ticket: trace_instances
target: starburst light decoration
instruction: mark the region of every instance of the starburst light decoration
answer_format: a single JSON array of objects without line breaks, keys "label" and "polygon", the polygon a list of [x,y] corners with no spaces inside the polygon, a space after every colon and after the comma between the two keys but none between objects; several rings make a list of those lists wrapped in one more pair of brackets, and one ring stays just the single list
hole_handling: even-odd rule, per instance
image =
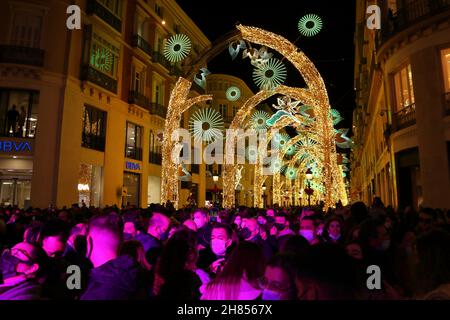
[{"label": "starburst light decoration", "polygon": [[241,96],[241,92],[239,88],[235,86],[232,86],[228,88],[226,92],[226,98],[231,102],[238,101]]},{"label": "starburst light decoration", "polygon": [[268,61],[264,66],[254,69],[253,76],[254,81],[256,85],[260,87],[261,90],[266,90],[270,91],[275,89],[285,81],[287,77],[287,70],[284,64],[280,60],[273,58]]},{"label": "starburst light decoration", "polygon": [[192,115],[189,123],[190,131],[196,141],[202,141],[208,143],[210,143],[218,139],[223,139],[224,122],[222,117],[220,113],[213,109],[209,108],[204,109],[200,109]]},{"label": "starburst light decoration", "polygon": [[274,144],[277,149],[283,149],[287,144],[290,139],[290,137],[288,134],[284,133],[277,133],[273,138],[273,140]]},{"label": "starburst light decoration", "polygon": [[300,33],[304,36],[308,37],[312,37],[316,35],[321,31],[323,27],[323,23],[321,18],[318,16],[314,14],[307,14],[300,19],[298,23],[298,29]]},{"label": "starburst light decoration", "polygon": [[284,173],[287,179],[292,180],[296,179],[297,175],[297,169],[293,167],[290,167],[286,169],[285,173]]},{"label": "starburst light decoration", "polygon": [[269,128],[267,124],[267,120],[269,119],[269,113],[268,113],[264,111],[256,111],[252,116],[250,120],[250,127],[255,130],[265,130]]},{"label": "starburst light decoration", "polygon": [[191,41],[187,35],[181,34],[176,34],[169,38],[164,46],[163,53],[166,59],[171,62],[174,63],[182,61],[183,59],[187,57],[191,49]]}]

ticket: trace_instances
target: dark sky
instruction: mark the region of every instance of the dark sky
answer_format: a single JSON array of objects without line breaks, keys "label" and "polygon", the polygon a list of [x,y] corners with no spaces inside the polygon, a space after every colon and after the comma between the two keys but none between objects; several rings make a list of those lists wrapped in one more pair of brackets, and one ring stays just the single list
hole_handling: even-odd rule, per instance
[{"label": "dark sky", "polygon": [[[297,45],[315,64],[326,83],[332,107],[340,111],[345,120],[340,126],[350,128],[354,101],[354,52],[355,0],[271,0],[251,1],[247,0],[233,1],[207,0],[175,0],[193,20],[212,42],[235,28],[236,23],[259,27],[281,35]],[[253,68],[247,59],[243,61],[239,55],[233,62],[227,50],[209,63],[207,68],[213,73],[225,73],[237,76],[244,80],[253,91],[257,93],[257,87],[252,80],[252,72]],[[324,26],[320,34],[312,38],[301,37],[297,29],[298,20],[307,13],[317,14],[322,18]],[[288,73],[286,85],[293,86],[302,86],[301,76],[288,65]]]}]

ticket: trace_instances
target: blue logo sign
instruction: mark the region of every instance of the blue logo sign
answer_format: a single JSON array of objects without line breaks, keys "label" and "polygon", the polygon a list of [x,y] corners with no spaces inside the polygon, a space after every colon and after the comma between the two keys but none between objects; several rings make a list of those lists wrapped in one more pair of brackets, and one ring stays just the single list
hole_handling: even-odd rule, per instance
[{"label": "blue logo sign", "polygon": [[5,141],[0,141],[0,152],[24,152],[28,151],[31,152],[32,150],[31,146],[29,142],[25,142]]},{"label": "blue logo sign", "polygon": [[140,164],[131,162],[128,162],[127,160],[126,165],[126,169],[129,170],[140,170],[141,168],[140,169]]}]

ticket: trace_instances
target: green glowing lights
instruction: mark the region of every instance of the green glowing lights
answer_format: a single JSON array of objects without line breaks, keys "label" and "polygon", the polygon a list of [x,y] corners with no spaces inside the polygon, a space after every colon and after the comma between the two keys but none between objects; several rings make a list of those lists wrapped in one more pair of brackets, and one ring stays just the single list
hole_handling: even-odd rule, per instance
[{"label": "green glowing lights", "polygon": [[323,27],[323,23],[321,18],[318,16],[314,14],[307,14],[300,19],[298,23],[298,29],[299,31],[303,36],[310,37],[316,36],[321,31]]},{"label": "green glowing lights", "polygon": [[112,67],[113,60],[111,52],[108,49],[104,48],[96,48],[98,49],[94,51],[91,56],[91,65],[104,72],[110,72]]},{"label": "green glowing lights", "polygon": [[268,129],[267,120],[269,119],[269,115],[267,112],[263,111],[256,111],[252,116],[250,120],[250,127],[255,130],[264,130]]},{"label": "green glowing lights", "polygon": [[201,109],[195,112],[192,116],[189,124],[191,133],[196,141],[203,141],[209,143],[219,139],[223,138],[224,123],[221,114],[213,109],[208,108],[204,109]]},{"label": "green glowing lights", "polygon": [[286,178],[290,180],[295,180],[297,176],[297,169],[294,168],[294,167],[290,167],[286,169],[285,174]]},{"label": "green glowing lights", "polygon": [[238,100],[241,96],[241,92],[239,88],[234,86],[232,86],[228,88],[226,92],[226,97],[229,101],[233,102]]},{"label": "green glowing lights", "polygon": [[277,133],[274,137],[273,139],[274,145],[277,149],[283,149],[288,143],[290,139],[290,137],[288,134],[284,133]]},{"label": "green glowing lights", "polygon": [[260,87],[261,90],[273,90],[275,89],[286,80],[287,74],[287,70],[284,64],[280,60],[273,58],[268,61],[267,63],[260,67],[254,69],[253,76],[254,81],[256,85]]},{"label": "green glowing lights", "polygon": [[168,39],[164,47],[163,53],[167,60],[173,63],[179,62],[186,58],[190,51],[191,47],[191,41],[187,35],[181,34],[176,34]]}]

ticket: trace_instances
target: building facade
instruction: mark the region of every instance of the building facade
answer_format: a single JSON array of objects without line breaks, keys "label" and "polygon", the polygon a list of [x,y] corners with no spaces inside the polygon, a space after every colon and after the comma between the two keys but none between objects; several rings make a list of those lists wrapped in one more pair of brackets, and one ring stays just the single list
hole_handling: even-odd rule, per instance
[{"label": "building facade", "polygon": [[[450,0],[403,0],[373,1],[357,0],[357,8],[356,35],[355,88],[357,92],[357,107],[354,113],[353,125],[354,139],[356,146],[352,152],[351,183],[351,198],[369,203],[374,196],[380,196],[385,203],[398,207],[412,206],[417,208],[422,205],[439,208],[450,208]],[[381,30],[369,30],[366,26],[367,16],[366,11],[368,6],[374,3],[380,5],[382,17]]]},{"label": "building facade", "polygon": [[[0,29],[5,31],[0,34],[0,119],[1,124],[0,157],[0,201],[2,205],[9,205],[45,207],[49,205],[61,206],[82,203],[96,206],[130,204],[143,207],[160,201],[161,152],[160,143],[171,89],[181,72],[182,65],[169,63],[162,55],[165,40],[173,34],[182,33],[187,35],[192,41],[191,60],[211,44],[208,39],[173,0],[115,0],[51,1],[8,1],[0,1]],[[67,6],[77,4],[82,10],[82,30],[70,30],[66,28]],[[201,93],[200,87],[192,95]]]}]

